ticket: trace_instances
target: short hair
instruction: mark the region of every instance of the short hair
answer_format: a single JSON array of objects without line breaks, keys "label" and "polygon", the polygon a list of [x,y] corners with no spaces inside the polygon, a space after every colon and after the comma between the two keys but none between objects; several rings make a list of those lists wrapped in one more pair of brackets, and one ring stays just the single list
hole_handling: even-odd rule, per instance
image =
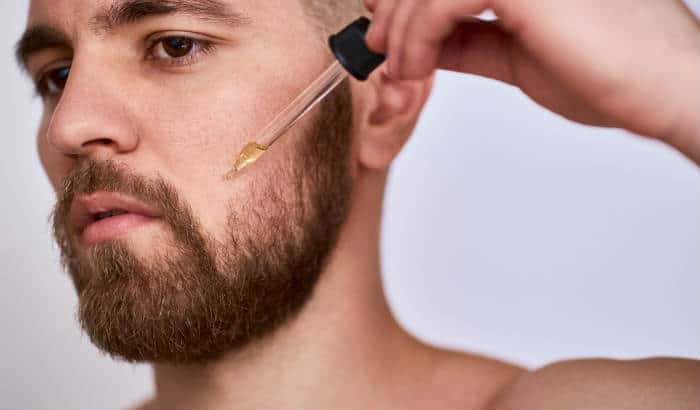
[{"label": "short hair", "polygon": [[363,0],[300,0],[306,14],[310,19],[312,25],[325,37],[339,30],[356,18],[367,13]]}]

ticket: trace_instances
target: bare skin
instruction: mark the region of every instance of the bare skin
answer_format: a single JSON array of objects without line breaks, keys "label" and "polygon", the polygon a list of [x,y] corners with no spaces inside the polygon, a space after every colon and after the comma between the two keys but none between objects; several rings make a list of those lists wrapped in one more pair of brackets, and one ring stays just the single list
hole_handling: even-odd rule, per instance
[{"label": "bare skin", "polygon": [[[379,230],[386,176],[391,163],[411,134],[429,94],[435,68],[443,67],[497,78],[515,84],[549,109],[582,122],[624,127],[669,143],[700,163],[700,125],[692,112],[700,97],[700,76],[689,76],[700,71],[697,22],[675,1],[636,1],[560,2],[544,16],[518,2],[368,0],[376,18],[369,40],[372,47],[390,53],[389,64],[366,83],[352,82],[354,111],[352,158],[353,195],[350,213],[311,300],[298,316],[266,339],[204,366],[153,365],[157,393],[141,409],[393,409],[548,409],[575,408],[696,409],[700,398],[700,362],[671,359],[624,362],[602,360],[558,363],[533,372],[492,358],[434,348],[418,341],[399,326],[388,308],[380,280]],[[28,72],[35,79],[60,66],[71,65],[69,81],[61,89],[45,97],[45,109],[38,137],[38,153],[54,188],[82,158],[120,160],[145,175],[159,174],[174,184],[212,237],[221,239],[228,198],[253,192],[269,161],[290,161],[291,145],[304,136],[303,123],[257,164],[258,171],[227,185],[220,181],[243,144],[287,101],[325,67],[323,40],[313,33],[298,2],[226,0],[249,17],[249,23],[235,29],[210,21],[179,15],[160,16],[122,27],[106,36],[91,29],[90,15],[113,0],[32,0],[28,25],[46,24],[64,31],[71,45],[47,48],[27,59]],[[144,38],[164,30],[205,37],[217,44],[216,50],[200,56],[187,68],[174,68],[142,56]],[[640,46],[631,62],[648,70],[631,77],[614,55],[596,55],[595,43],[578,55],[578,44],[559,35],[552,12],[569,24],[591,24],[571,31],[606,36],[609,47],[627,50],[638,42],[668,51],[666,58],[646,57]],[[141,257],[148,258],[164,228],[156,224],[123,237]],[[484,23],[466,26],[455,24],[459,16],[479,12],[488,6],[503,14],[506,31]],[[600,33],[608,25],[601,3],[611,8],[642,7],[618,32]],[[646,82],[663,74],[670,79],[652,101],[646,98]],[[646,32],[644,15],[658,15],[673,31]],[[517,39],[520,70],[512,70],[505,42]],[[445,29],[421,33],[406,23],[420,15],[426,25]],[[459,41],[461,32],[473,33],[469,42]],[[561,64],[560,54],[577,64]],[[567,18],[575,4],[577,18]],[[285,66],[272,74],[267,67]]]}]

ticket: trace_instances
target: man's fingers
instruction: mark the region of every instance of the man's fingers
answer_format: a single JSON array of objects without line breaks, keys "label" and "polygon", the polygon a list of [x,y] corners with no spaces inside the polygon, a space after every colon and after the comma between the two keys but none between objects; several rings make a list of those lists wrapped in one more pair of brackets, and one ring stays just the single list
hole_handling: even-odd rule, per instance
[{"label": "man's fingers", "polygon": [[[397,64],[398,78],[415,79],[427,76],[436,68],[442,47],[442,42],[449,37],[462,20],[463,21],[473,15],[483,12],[486,8],[488,0],[454,0],[450,1],[432,0],[423,0],[417,2],[406,25],[407,27],[400,40],[401,46],[401,52],[396,52],[398,56],[387,55],[388,61],[395,57],[401,60]],[[393,65],[390,60],[387,65]]]},{"label": "man's fingers", "polygon": [[437,60],[437,68],[483,76],[516,85],[513,73],[513,36],[502,28],[498,22],[487,22],[475,18],[470,21],[458,25],[442,44],[442,48]]},{"label": "man's fingers", "polygon": [[418,6],[420,2],[425,0],[402,0],[399,7],[396,7],[389,30],[387,38],[388,43],[387,48],[387,53],[390,57],[387,62],[389,76],[393,78],[398,78],[400,74],[400,69],[402,65],[404,46],[404,38],[408,30],[408,25],[415,10]]},{"label": "man's fingers", "polygon": [[368,46],[375,51],[387,54],[388,75],[396,79],[418,79],[430,75],[437,67],[459,71],[473,73],[505,81],[512,82],[508,61],[508,51],[511,37],[495,23],[478,22],[471,16],[483,12],[489,0],[366,0],[366,5],[374,11],[373,20],[367,36]]},{"label": "man's fingers", "polygon": [[402,2],[399,0],[376,0],[376,4],[373,10],[372,22],[366,37],[366,41],[369,48],[378,53],[386,53],[387,49],[387,35],[392,23],[393,15],[395,8]]}]

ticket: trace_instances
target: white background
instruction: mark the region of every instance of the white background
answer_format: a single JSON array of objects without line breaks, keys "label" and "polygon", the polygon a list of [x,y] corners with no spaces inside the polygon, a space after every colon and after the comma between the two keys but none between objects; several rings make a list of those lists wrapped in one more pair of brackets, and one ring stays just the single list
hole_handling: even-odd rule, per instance
[{"label": "white background", "polygon": [[[623,358],[666,355],[700,358],[700,170],[670,148],[620,132],[575,125],[542,110],[514,89],[488,80],[442,73],[415,135],[394,166],[389,186],[382,244],[387,292],[398,319],[420,338],[439,345],[491,354],[534,367],[562,358],[600,356]],[[149,367],[119,364],[98,353],[75,323],[76,298],[69,279],[58,267],[58,255],[49,233],[48,215],[54,198],[37,160],[34,137],[41,107],[12,61],[12,45],[22,32],[28,0],[2,0],[0,14],[5,33],[0,40],[0,70],[5,86],[0,103],[1,142],[0,261],[0,326],[0,409],[84,409],[125,407],[152,392]],[[688,2],[700,11],[700,0]]]}]

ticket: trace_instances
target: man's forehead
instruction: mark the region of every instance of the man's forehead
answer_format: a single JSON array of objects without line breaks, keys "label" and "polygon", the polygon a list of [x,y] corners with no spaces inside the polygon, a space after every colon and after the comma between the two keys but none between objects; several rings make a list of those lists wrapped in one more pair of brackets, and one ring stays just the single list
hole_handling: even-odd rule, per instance
[{"label": "man's forehead", "polygon": [[70,22],[75,21],[84,20],[95,14],[99,10],[103,10],[114,4],[122,3],[122,0],[31,0],[28,15],[28,25],[53,23],[55,25],[64,25]]}]

